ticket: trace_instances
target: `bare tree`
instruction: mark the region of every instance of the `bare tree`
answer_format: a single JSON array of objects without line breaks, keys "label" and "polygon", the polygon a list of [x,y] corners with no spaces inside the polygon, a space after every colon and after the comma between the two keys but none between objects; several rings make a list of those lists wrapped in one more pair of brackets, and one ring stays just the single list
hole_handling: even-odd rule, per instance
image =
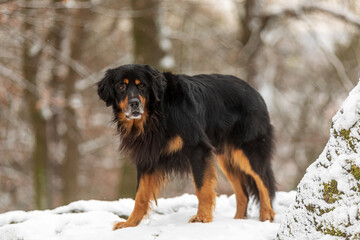
[{"label": "bare tree", "polygon": [[[133,26],[132,30],[133,44],[134,62],[141,64],[148,64],[160,69],[160,62],[165,54],[160,45],[160,28],[158,20],[159,8],[160,1],[156,0],[131,0],[131,8],[137,13],[135,17],[132,18],[132,22]],[[123,197],[132,197],[135,195],[136,185],[136,171],[130,159],[124,158],[122,163],[119,184],[119,195]]]},{"label": "bare tree", "polygon": [[138,63],[149,64],[157,68],[161,67],[160,66],[160,61],[164,56],[164,52],[160,46],[160,38],[159,34],[160,32],[160,28],[158,20],[159,8],[160,0],[131,0],[131,5],[133,10],[139,13],[139,17],[133,17],[132,21],[133,25],[134,57],[134,62]]},{"label": "bare tree", "polygon": [[37,87],[37,76],[40,59],[42,53],[41,49],[34,40],[36,40],[36,32],[35,25],[32,21],[36,12],[32,8],[23,7],[23,29],[22,29],[24,36],[22,50],[22,57],[23,61],[22,66],[23,77],[32,85],[31,91],[26,88],[26,107],[29,112],[30,123],[31,123],[34,135],[34,146],[32,158],[33,164],[33,169],[35,188],[35,203],[37,208],[44,209],[49,206],[49,190],[47,169],[48,165],[48,155],[47,132],[47,122],[42,113],[39,98],[41,94],[39,87]]},{"label": "bare tree", "polygon": [[[64,203],[68,203],[76,199],[78,195],[78,175],[80,159],[81,156],[79,150],[79,146],[82,140],[81,132],[78,125],[76,110],[73,103],[71,101],[75,100],[79,95],[75,87],[76,80],[81,78],[74,65],[70,63],[68,63],[69,68],[68,73],[64,78],[64,98],[67,100],[66,105],[63,111],[65,124],[67,129],[64,135],[64,142],[66,150],[64,162],[62,170],[63,190]],[[91,22],[94,18],[94,14],[89,9],[85,8],[83,9],[77,9],[71,10],[71,26],[69,35],[70,49],[70,59],[76,62],[80,62],[83,61],[83,52],[85,52],[85,48],[87,41],[89,38],[89,32],[91,28]],[[86,3],[90,4],[90,0],[77,0],[78,3],[86,4]]]}]

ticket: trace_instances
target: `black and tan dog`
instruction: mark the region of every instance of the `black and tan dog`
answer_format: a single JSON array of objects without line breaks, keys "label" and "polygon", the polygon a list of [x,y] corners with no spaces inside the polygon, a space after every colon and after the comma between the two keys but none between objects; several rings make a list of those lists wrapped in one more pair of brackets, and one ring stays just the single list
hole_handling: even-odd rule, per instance
[{"label": "black and tan dog", "polygon": [[168,176],[174,173],[192,173],[199,204],[197,214],[191,218],[189,222],[211,222],[213,218],[212,213],[215,203],[216,170],[214,160],[218,159],[220,167],[230,182],[236,195],[237,207],[235,218],[245,218],[249,195],[255,195],[260,201],[260,221],[273,220],[274,214],[271,203],[275,193],[275,183],[271,165],[273,145],[273,133],[265,103],[260,94],[245,82],[233,76],[216,74],[189,76],[180,74],[162,73],[148,65],[130,64],[107,70],[105,77],[98,84],[98,93],[101,99],[105,101],[107,106],[112,106],[121,140],[120,149],[129,155],[136,164],[138,183],[134,210],[126,222],[115,223],[114,229],[137,226],[150,209],[150,200],[154,200]]}]

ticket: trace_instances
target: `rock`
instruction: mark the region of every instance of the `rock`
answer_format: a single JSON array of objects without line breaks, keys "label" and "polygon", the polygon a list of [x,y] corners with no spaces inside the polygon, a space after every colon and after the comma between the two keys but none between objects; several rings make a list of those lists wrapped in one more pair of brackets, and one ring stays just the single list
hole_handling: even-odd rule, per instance
[{"label": "rock", "polygon": [[296,199],[295,203],[289,207],[281,223],[276,239],[337,239],[341,238],[348,239],[360,239],[360,81],[357,86],[352,90],[340,109],[333,118],[329,141],[320,156],[313,164],[309,166],[303,178],[298,185]]}]

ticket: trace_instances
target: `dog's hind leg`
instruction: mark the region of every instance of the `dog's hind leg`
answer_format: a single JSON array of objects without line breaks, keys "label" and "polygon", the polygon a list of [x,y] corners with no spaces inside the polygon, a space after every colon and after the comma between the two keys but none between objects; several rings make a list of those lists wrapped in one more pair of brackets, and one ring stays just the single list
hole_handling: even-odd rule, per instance
[{"label": "dog's hind leg", "polygon": [[144,173],[140,175],[135,201],[135,206],[131,214],[126,222],[118,222],[114,224],[113,229],[114,230],[122,228],[131,227],[137,226],[141,221],[148,211],[150,207],[150,200],[156,200],[157,195],[160,191],[161,187],[165,180],[163,173],[154,173]]},{"label": "dog's hind leg", "polygon": [[247,216],[248,195],[246,190],[242,181],[244,181],[244,172],[243,174],[237,166],[234,170],[234,167],[229,164],[231,164],[229,159],[225,159],[230,157],[224,154],[222,155],[217,155],[219,163],[220,169],[221,169],[232,186],[233,189],[236,197],[237,209],[234,218],[237,219],[242,219]]},{"label": "dog's hind leg", "polygon": [[231,151],[232,163],[237,167],[248,175],[252,177],[256,184],[256,186],[258,190],[260,202],[260,221],[264,221],[268,220],[273,221],[275,214],[272,208],[271,201],[271,195],[269,191],[270,189],[265,185],[261,175],[254,171],[247,156],[245,154],[242,149],[234,149]]},{"label": "dog's hind leg", "polygon": [[197,214],[190,219],[189,222],[201,222],[205,223],[207,222],[211,222],[213,218],[213,210],[215,206],[215,200],[216,196],[215,187],[217,183],[217,179],[216,170],[214,162],[215,156],[211,151],[205,152],[199,148],[194,151],[190,160],[190,163],[193,175],[195,187],[196,187],[196,194],[199,202]]}]

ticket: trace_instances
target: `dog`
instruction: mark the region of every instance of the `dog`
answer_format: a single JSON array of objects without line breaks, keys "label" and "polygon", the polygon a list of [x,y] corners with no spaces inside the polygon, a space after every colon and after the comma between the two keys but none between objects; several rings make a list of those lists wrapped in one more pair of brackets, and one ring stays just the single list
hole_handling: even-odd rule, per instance
[{"label": "dog", "polygon": [[216,158],[221,169],[231,184],[235,193],[237,205],[235,219],[246,218],[249,195],[254,195],[260,202],[260,221],[273,220],[275,215],[271,203],[275,193],[275,182],[271,162],[274,145],[273,130],[265,102],[259,93],[242,79],[229,75],[212,74],[191,76],[160,71],[148,65],[130,64],[107,70],[103,79],[97,83],[97,93],[107,106],[112,106],[115,122],[121,139],[120,150],[129,155],[136,165],[137,173],[137,188],[134,208],[127,221],[114,223],[114,230],[138,225],[149,210],[151,200],[155,201],[165,180],[174,174],[192,174],[198,200],[198,212],[188,222],[212,222],[216,195],[214,188],[217,182]]}]

